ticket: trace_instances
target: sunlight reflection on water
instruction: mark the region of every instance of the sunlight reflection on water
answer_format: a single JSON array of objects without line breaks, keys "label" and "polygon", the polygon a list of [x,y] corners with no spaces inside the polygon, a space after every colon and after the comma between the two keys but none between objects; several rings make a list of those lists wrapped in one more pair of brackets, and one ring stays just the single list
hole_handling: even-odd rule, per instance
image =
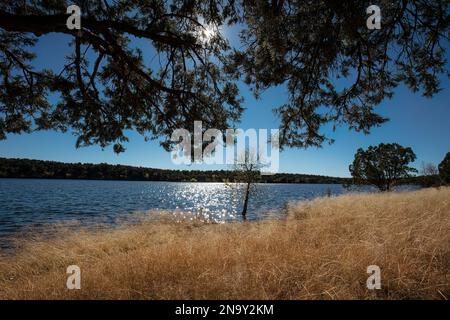
[{"label": "sunlight reflection on water", "polygon": [[[0,179],[0,237],[15,233],[26,227],[64,221],[74,221],[81,225],[91,225],[99,223],[116,225],[119,221],[133,221],[139,213],[160,210],[181,214],[190,219],[203,219],[213,222],[222,222],[239,219],[242,208],[242,193],[237,186],[231,188],[223,183],[184,183],[162,182],[104,181],[8,179]],[[340,185],[302,184],[259,184],[256,193],[250,197],[247,219],[263,219],[269,217],[281,217],[286,203],[310,199],[328,194],[337,195],[347,191]]]}]

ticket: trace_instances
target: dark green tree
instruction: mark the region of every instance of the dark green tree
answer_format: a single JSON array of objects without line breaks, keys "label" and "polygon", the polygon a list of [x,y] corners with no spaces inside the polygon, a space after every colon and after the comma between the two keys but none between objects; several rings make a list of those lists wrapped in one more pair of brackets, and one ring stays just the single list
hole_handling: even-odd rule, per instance
[{"label": "dark green tree", "polygon": [[410,173],[417,172],[417,170],[408,166],[410,162],[415,161],[416,156],[411,148],[402,146],[396,143],[388,144],[381,143],[377,146],[370,146],[367,150],[359,149],[355,155],[353,163],[349,166],[349,170],[353,178],[353,184],[367,184],[375,186],[381,191],[389,191],[400,179],[409,177]]},{"label": "dark green tree", "polygon": [[441,181],[445,184],[450,184],[450,152],[448,152],[438,167],[439,169],[439,176],[441,177]]},{"label": "dark green tree", "polygon": [[[445,53],[449,37],[449,0],[377,0],[382,14],[381,30],[368,30],[366,8],[373,3],[367,0],[332,1],[328,0],[224,0],[206,1],[184,0],[153,0],[91,1],[83,0],[21,1],[5,0],[0,3],[0,139],[5,139],[7,134],[46,129],[71,130],[78,136],[77,146],[96,144],[103,146],[114,144],[115,152],[123,151],[123,142],[127,141],[126,130],[135,130],[150,139],[163,138],[162,145],[169,150],[171,146],[169,138],[174,128],[191,128],[194,120],[202,120],[205,128],[225,129],[241,118],[241,100],[235,80],[242,77],[258,97],[261,91],[272,86],[286,85],[289,93],[286,103],[275,109],[281,120],[281,145],[294,147],[316,146],[332,139],[321,133],[321,126],[346,124],[353,129],[368,133],[371,127],[381,124],[387,120],[374,112],[374,108],[383,100],[392,96],[394,88],[402,83],[430,97],[439,90],[439,75],[447,75]],[[38,40],[50,33],[60,33],[73,50],[62,70],[45,70],[33,66]],[[241,30],[242,47],[234,51],[220,32],[209,32],[223,25],[238,23]],[[73,4],[80,6],[82,17],[81,30],[68,30],[66,8]],[[149,51],[140,50],[132,39],[139,39],[148,45]]]},{"label": "dark green tree", "polygon": [[[78,137],[77,146],[98,144],[103,147],[115,142],[114,151],[123,151],[123,142],[127,141],[126,130],[133,129],[149,138],[169,137],[175,128],[190,128],[195,120],[202,120],[206,128],[224,129],[232,126],[233,121],[238,120],[242,112],[237,86],[231,77],[222,72],[230,47],[220,33],[213,32],[231,14],[232,6],[223,7],[221,2],[189,1],[82,1],[11,1],[7,0],[0,3],[0,139],[4,139],[7,133],[29,132],[33,130],[54,128],[62,130],[71,129]],[[60,33],[72,48],[72,54],[66,58],[66,63],[62,70],[39,70],[32,66],[36,45],[41,37],[51,33]],[[81,30],[71,30],[65,25],[70,15],[66,14],[67,6],[77,4],[81,10]],[[146,41],[149,50],[144,53],[136,44],[136,39]],[[51,93],[59,99],[52,104],[49,99]],[[170,148],[170,142],[168,138],[162,143],[165,148]]]}]

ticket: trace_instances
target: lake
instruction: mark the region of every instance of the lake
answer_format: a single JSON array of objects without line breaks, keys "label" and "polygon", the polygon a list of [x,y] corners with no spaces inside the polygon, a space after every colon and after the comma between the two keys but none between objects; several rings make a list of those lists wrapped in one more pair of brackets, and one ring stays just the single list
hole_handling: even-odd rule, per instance
[{"label": "lake", "polygon": [[[80,225],[90,226],[97,223],[115,224],[118,219],[122,221],[131,220],[140,213],[158,209],[183,212],[189,214],[199,214],[215,221],[239,220],[242,201],[238,187],[221,183],[202,183],[115,181],[69,180],[5,179],[0,179],[0,238],[8,237],[22,230],[51,223],[76,221]],[[329,194],[336,195],[347,192],[341,185],[321,184],[258,184],[255,193],[249,200],[248,219],[261,219],[274,214],[283,214],[281,209],[289,202],[315,198]]]}]

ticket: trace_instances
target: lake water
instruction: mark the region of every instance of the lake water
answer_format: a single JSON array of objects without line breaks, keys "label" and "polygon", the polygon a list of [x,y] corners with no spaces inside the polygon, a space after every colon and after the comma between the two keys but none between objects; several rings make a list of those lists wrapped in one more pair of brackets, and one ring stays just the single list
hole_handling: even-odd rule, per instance
[{"label": "lake water", "polygon": [[[164,182],[106,181],[10,179],[0,179],[0,238],[6,237],[28,228],[55,222],[66,222],[75,221],[82,226],[98,223],[114,224],[118,220],[131,220],[140,213],[156,209],[179,211],[189,214],[200,214],[216,221],[223,221],[239,219],[242,206],[241,193],[233,186],[222,183],[186,183]],[[262,219],[276,211],[281,212],[286,203],[324,196],[330,193],[336,195],[347,192],[341,185],[319,184],[259,184],[249,202],[248,219]]]}]

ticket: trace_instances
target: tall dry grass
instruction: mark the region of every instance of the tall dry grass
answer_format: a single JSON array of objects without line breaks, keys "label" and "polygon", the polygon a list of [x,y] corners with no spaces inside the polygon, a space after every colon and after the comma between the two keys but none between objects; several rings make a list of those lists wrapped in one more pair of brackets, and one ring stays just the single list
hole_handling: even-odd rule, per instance
[{"label": "tall dry grass", "polygon": [[[290,206],[288,218],[284,220],[221,224],[147,222],[117,230],[97,231],[67,232],[51,240],[26,242],[16,255],[0,258],[0,298],[5,299],[412,299],[446,299],[450,297],[450,187],[411,192],[359,195],[347,195],[334,198],[323,198]],[[81,290],[67,290],[66,285],[66,267],[73,264],[80,266],[82,271]],[[366,286],[368,265],[378,265],[381,269],[382,290],[368,290]]]}]

